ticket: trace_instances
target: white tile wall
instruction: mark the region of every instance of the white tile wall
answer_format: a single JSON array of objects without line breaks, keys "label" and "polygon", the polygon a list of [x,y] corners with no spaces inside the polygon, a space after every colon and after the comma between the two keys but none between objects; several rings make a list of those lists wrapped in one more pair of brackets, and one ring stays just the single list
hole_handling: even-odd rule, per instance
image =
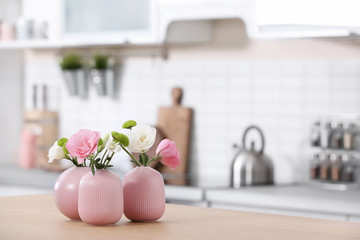
[{"label": "white tile wall", "polygon": [[181,60],[164,62],[157,60],[133,60],[125,62],[119,98],[115,100],[97,97],[95,91],[91,90],[89,99],[85,100],[69,97],[64,86],[56,62],[30,63],[26,65],[26,106],[29,107],[29,87],[35,82],[42,82],[51,85],[51,108],[58,110],[61,115],[61,136],[67,136],[80,128],[97,129],[104,133],[121,127],[122,122],[129,119],[134,119],[143,124],[156,124],[158,107],[171,104],[170,92],[172,87],[181,86],[184,90],[183,105],[195,109],[195,117],[191,159],[193,172],[199,174],[200,180],[211,177],[217,178],[224,183],[228,181],[231,161],[234,153],[231,145],[240,141],[244,128],[250,124],[257,124],[264,130],[266,141],[266,152],[274,161],[276,173],[276,182],[283,183],[306,180],[307,164],[305,149],[307,144],[307,135],[310,121],[322,114],[359,113],[360,99],[360,59],[306,60],[199,61],[189,61]]},{"label": "white tile wall", "polygon": [[17,157],[17,149],[19,141],[22,123],[22,105],[23,101],[22,94],[22,85],[23,83],[22,78],[23,74],[21,64],[22,55],[21,52],[13,51],[5,51],[0,53],[0,104],[1,108],[0,119],[0,131],[1,135],[0,140],[0,162],[13,162]]}]

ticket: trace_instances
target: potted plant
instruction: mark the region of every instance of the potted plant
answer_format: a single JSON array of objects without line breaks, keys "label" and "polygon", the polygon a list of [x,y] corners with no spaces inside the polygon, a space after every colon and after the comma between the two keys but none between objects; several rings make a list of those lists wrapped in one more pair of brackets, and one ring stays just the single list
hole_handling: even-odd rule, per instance
[{"label": "potted plant", "polygon": [[112,67],[111,66],[111,60],[108,55],[104,55],[99,54],[94,56],[93,57],[91,63],[91,69],[90,73],[91,77],[91,80],[100,96],[113,95],[114,83],[114,72]]},{"label": "potted plant", "polygon": [[60,63],[60,66],[63,72],[63,74],[66,84],[67,87],[71,96],[79,96],[83,98],[87,98],[88,87],[88,83],[87,83],[83,69],[83,63],[82,59],[79,55],[70,53],[63,56]]}]

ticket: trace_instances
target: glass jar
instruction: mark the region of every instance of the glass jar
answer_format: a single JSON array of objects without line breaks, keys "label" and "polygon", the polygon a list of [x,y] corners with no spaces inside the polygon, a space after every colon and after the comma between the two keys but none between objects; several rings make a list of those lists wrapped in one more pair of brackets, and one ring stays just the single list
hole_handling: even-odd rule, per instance
[{"label": "glass jar", "polygon": [[354,147],[354,139],[356,131],[355,125],[354,123],[350,123],[346,122],[345,124],[344,122],[344,128],[343,145],[344,149],[348,150],[352,150]]},{"label": "glass jar", "polygon": [[320,146],[321,134],[320,122],[319,121],[315,121],[317,122],[314,122],[311,128],[310,136],[310,140],[311,146],[318,147]]},{"label": "glass jar", "polygon": [[343,166],[342,157],[339,155],[331,155],[331,179],[333,182],[337,182],[341,181],[342,174],[343,170]]},{"label": "glass jar", "polygon": [[356,167],[354,162],[351,156],[345,155],[342,156],[343,166],[342,177],[342,181],[347,182],[354,182],[355,169]]},{"label": "glass jar", "polygon": [[320,166],[320,179],[323,180],[328,180],[332,178],[330,176],[331,172],[331,159],[330,161],[331,155],[322,155],[324,156],[320,156],[321,165]]},{"label": "glass jar", "polygon": [[333,122],[331,125],[330,143],[330,148],[337,149],[343,148],[343,135],[344,137],[343,124],[341,123]]},{"label": "glass jar", "polygon": [[354,132],[353,137],[353,149],[359,151],[360,151],[360,133],[357,128]]},{"label": "glass jar", "polygon": [[318,154],[314,154],[314,155],[311,161],[310,168],[310,175],[311,179],[318,179],[320,176],[320,155]]},{"label": "glass jar", "polygon": [[329,142],[331,131],[331,123],[329,122],[324,123],[321,127],[321,140],[320,138],[321,143],[321,147],[324,148],[328,148],[329,146]]}]

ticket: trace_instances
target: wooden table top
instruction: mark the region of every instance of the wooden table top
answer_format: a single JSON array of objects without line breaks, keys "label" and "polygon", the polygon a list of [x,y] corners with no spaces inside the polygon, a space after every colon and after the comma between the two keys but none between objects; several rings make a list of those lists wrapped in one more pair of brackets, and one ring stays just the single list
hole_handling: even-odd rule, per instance
[{"label": "wooden table top", "polygon": [[125,240],[140,239],[154,239],[158,240],[167,239],[253,239],[257,240],[264,239],[268,240],[273,239],[314,239],[319,240],[324,239],[328,240],[335,239],[360,239],[360,223],[356,223],[295,217],[224,210],[167,204],[165,215],[157,222],[145,223],[134,223],[127,220],[124,215],[116,225],[99,227],[86,224],[80,221],[72,221],[63,216],[57,209],[54,203],[52,195],[36,195],[32,196],[0,197],[0,240],[20,239],[35,240],[45,239],[50,240],[63,239],[84,239],[88,240],[97,239],[103,240],[108,239],[121,239]]}]

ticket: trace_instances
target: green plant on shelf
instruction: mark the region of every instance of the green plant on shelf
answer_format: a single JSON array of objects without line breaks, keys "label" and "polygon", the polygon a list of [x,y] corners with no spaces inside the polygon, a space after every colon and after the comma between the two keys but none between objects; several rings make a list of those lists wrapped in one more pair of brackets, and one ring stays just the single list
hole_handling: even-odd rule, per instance
[{"label": "green plant on shelf", "polygon": [[82,68],[83,66],[82,57],[76,54],[67,54],[63,56],[61,62],[60,61],[60,65],[62,69],[63,70],[77,70]]},{"label": "green plant on shelf", "polygon": [[109,56],[103,55],[98,54],[98,55],[93,56],[93,69],[102,70],[106,70],[108,68]]}]

